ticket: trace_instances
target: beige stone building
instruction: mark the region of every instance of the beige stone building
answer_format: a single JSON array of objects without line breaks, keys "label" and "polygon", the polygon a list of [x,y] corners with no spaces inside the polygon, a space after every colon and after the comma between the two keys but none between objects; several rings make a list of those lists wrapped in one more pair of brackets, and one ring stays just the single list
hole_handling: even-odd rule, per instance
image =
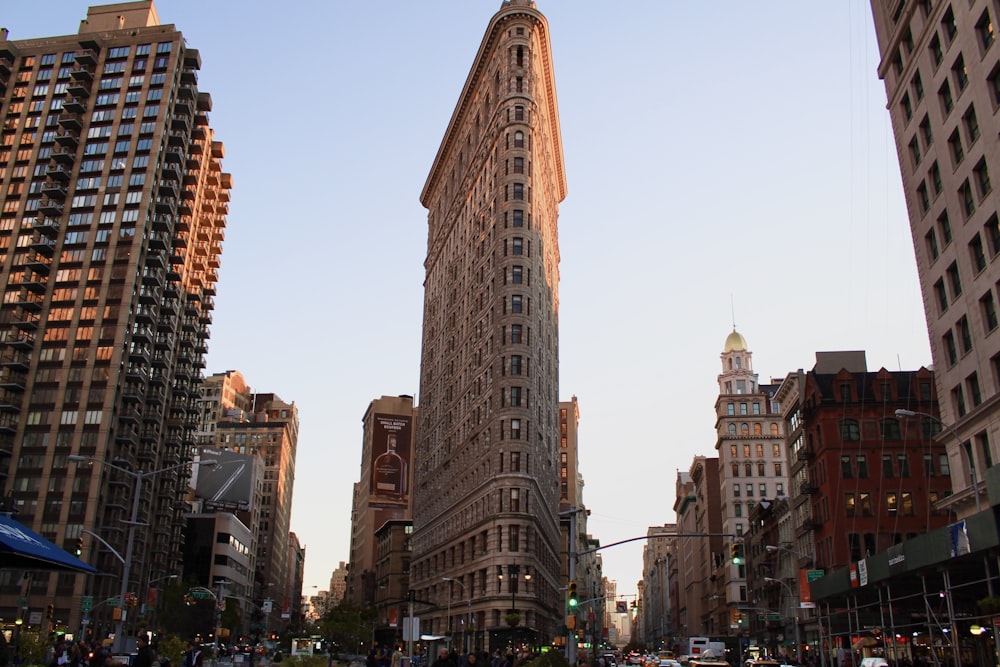
[{"label": "beige stone building", "polygon": [[[991,0],[932,1],[871,0],[881,59],[878,75],[884,80],[904,187],[939,396],[941,421],[948,427],[939,437],[947,445],[953,494],[940,504],[964,517],[985,500],[984,474],[1000,453],[997,444],[1000,433],[1000,338],[997,334],[1000,269],[1000,235],[997,199],[991,182],[1000,172],[1000,123],[995,112],[1000,102],[1000,48],[995,43],[999,6]],[[972,482],[976,480],[982,497],[978,504]]]},{"label": "beige stone building", "polygon": [[[192,455],[198,418],[197,389],[209,333],[231,182],[220,166],[224,151],[209,126],[210,96],[197,88],[201,57],[173,25],[161,25],[151,0],[90,8],[76,35],[9,40],[6,29],[0,33],[0,289],[0,478],[19,511],[18,519],[67,549],[88,529],[125,555],[137,471],[167,470],[141,486],[128,590],[144,600],[147,584],[179,571],[189,469],[180,465]],[[79,631],[84,595],[100,600],[118,596],[123,567],[109,550],[86,536],[82,558],[111,576],[38,575],[24,580],[10,570],[0,576],[0,618],[25,620],[54,602],[53,624]],[[111,604],[94,607],[89,628],[101,636],[113,628]],[[68,456],[85,457],[108,464],[72,465]]]},{"label": "beige stone building", "polygon": [[429,604],[419,610],[427,631],[440,632],[450,627],[447,602],[461,587],[443,578],[457,579],[471,593],[477,647],[490,648],[514,641],[550,641],[564,617],[565,581],[561,580],[558,354],[558,206],[567,194],[548,23],[530,0],[506,0],[490,21],[420,197],[429,212],[420,393],[421,408],[414,471],[412,589]]}]

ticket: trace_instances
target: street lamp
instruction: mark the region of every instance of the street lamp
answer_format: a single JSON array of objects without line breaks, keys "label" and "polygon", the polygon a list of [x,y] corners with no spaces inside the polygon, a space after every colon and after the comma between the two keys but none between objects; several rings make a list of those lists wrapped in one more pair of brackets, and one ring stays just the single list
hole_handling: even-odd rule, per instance
[{"label": "street lamp", "polygon": [[130,519],[126,522],[128,526],[126,550],[123,565],[123,571],[120,585],[119,598],[120,611],[119,618],[116,622],[114,644],[114,652],[120,654],[126,652],[126,645],[124,631],[126,609],[125,604],[133,556],[135,529],[138,524],[138,514],[140,503],[142,482],[146,479],[165,472],[191,465],[201,465],[212,466],[217,465],[219,461],[212,459],[181,463],[147,472],[129,469],[107,461],[88,456],[78,455],[68,455],[67,461],[96,463],[130,476],[134,479],[133,498]]},{"label": "street lamp", "polygon": [[[466,597],[467,605],[467,616],[466,621],[465,634],[469,636],[469,631],[471,627],[471,598],[465,585],[461,580],[449,577],[443,577],[442,580],[444,581],[457,583],[461,586]],[[471,651],[471,646],[467,646],[467,642],[463,641],[463,647],[467,653]],[[449,629],[450,627],[450,592],[449,590]]]},{"label": "street lamp", "polygon": [[[955,429],[941,421],[940,418],[928,413],[903,409],[897,409],[894,414],[898,417],[906,417],[921,416],[932,420],[940,426],[955,438],[959,446],[960,451],[965,449],[965,443]],[[975,497],[976,511],[978,514],[982,510],[976,469],[974,452],[970,450],[967,453],[969,460],[969,465],[971,484]]]},{"label": "street lamp", "polygon": [[[801,651],[798,608],[795,608],[795,612],[793,618],[795,630],[796,659],[801,661]],[[793,592],[791,588],[787,583],[780,579],[768,577],[763,577],[763,581],[770,583],[779,583],[788,593],[790,601],[798,597]]]}]

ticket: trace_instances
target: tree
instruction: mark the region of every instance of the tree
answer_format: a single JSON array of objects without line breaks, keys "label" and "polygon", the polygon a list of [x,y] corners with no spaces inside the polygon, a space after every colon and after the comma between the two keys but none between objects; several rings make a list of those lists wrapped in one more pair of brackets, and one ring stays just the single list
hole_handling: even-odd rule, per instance
[{"label": "tree", "polygon": [[373,606],[352,604],[343,601],[339,605],[329,608],[320,623],[321,633],[334,644],[338,653],[350,653],[361,652],[358,648],[370,642],[377,616],[376,611]]}]

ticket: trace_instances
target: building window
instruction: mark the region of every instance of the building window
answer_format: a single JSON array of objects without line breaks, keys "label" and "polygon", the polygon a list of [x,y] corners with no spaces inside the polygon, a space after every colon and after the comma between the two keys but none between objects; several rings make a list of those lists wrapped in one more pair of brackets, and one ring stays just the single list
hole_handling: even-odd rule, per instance
[{"label": "building window", "polygon": [[841,455],[841,475],[842,479],[853,479],[853,471],[851,463],[851,459],[849,455]]},{"label": "building window", "polygon": [[954,107],[954,100],[951,91],[949,82],[946,80],[938,91],[939,98],[944,116],[948,116]]},{"label": "building window", "polygon": [[[913,107],[908,93],[903,95],[900,105],[905,119],[907,122],[912,118],[913,112]],[[1000,99],[1000,95],[998,95],[998,99]]]},{"label": "building window", "polygon": [[943,51],[938,33],[935,33],[929,44],[929,50],[935,70],[940,65],[943,60]]},{"label": "building window", "polygon": [[520,375],[522,372],[522,357],[519,355],[511,355],[511,375]]},{"label": "building window", "polygon": [[860,441],[860,430],[858,421],[853,419],[845,419],[840,422],[840,429],[841,439],[844,441]]},{"label": "building window", "polygon": [[522,237],[514,237],[512,240],[512,255],[522,255],[524,247],[524,242]]},{"label": "building window", "polygon": [[974,372],[966,378],[966,384],[973,409],[982,403],[982,396],[977,373]]},{"label": "building window", "polygon": [[882,420],[881,419],[882,437],[886,440],[901,440],[901,431],[899,421],[894,418],[887,418]]},{"label": "building window", "polygon": [[854,493],[849,492],[845,494],[845,509],[847,517],[852,517],[856,516],[856,497]]},{"label": "building window", "polygon": [[953,331],[949,329],[943,336],[943,342],[947,359],[949,366],[953,366],[957,362],[958,358],[957,347],[955,337]]},{"label": "building window", "polygon": [[858,479],[868,479],[867,455],[860,454],[856,456],[856,461],[857,475]]},{"label": "building window", "polygon": [[987,260],[981,235],[977,232],[969,244],[969,250],[975,272],[977,275],[986,268]]},{"label": "building window", "polygon": [[892,479],[894,476],[893,462],[892,455],[888,454],[882,454],[881,456],[882,474],[883,478]]},{"label": "building window", "polygon": [[742,495],[742,488],[740,484],[737,483],[733,485],[733,498],[740,498]]},{"label": "building window", "polygon": [[932,165],[928,173],[928,174],[933,190],[935,196],[939,195],[943,188],[943,183],[939,167],[936,160]]},{"label": "building window", "polygon": [[957,324],[963,355],[968,354],[972,349],[973,344],[972,341],[970,328],[967,316],[963,315]]},{"label": "building window", "polygon": [[782,475],[782,463],[778,462],[773,463],[774,469],[774,473],[776,477],[781,477]]},{"label": "building window", "polygon": [[991,332],[997,328],[998,324],[998,318],[996,306],[992,290],[988,290],[980,299],[980,304],[984,328],[986,333]]},{"label": "building window", "polygon": [[974,176],[978,188],[980,200],[986,197],[991,191],[991,183],[985,158],[981,158],[974,170]]},{"label": "building window", "polygon": [[960,94],[968,85],[969,80],[968,76],[968,72],[964,62],[964,58],[962,54],[959,54],[952,68],[953,75],[957,88]]},{"label": "building window", "polygon": [[980,129],[974,106],[971,105],[963,117],[963,121],[965,125],[968,139],[970,146],[975,143],[980,135]]},{"label": "building window", "polygon": [[966,179],[959,188],[959,196],[964,217],[968,218],[972,216],[976,210],[975,201],[971,185],[968,179]]},{"label": "building window", "polygon": [[510,405],[513,407],[517,407],[521,406],[521,400],[522,392],[521,387],[511,387],[509,391],[510,399]]},{"label": "building window", "polygon": [[748,407],[747,403],[740,403],[739,410],[739,414],[742,415],[747,415],[748,413]]},{"label": "building window", "polygon": [[862,516],[866,516],[868,517],[873,516],[873,513],[871,500],[871,496],[869,492],[859,492],[859,502]]},{"label": "building window", "polygon": [[958,129],[956,129],[950,136],[948,142],[949,148],[953,161],[954,166],[958,166],[964,159],[964,150]]},{"label": "building window", "polygon": [[898,496],[895,492],[890,491],[886,493],[886,504],[887,512],[891,515],[895,515],[898,510]]},{"label": "building window", "polygon": [[740,475],[740,467],[738,463],[733,463],[731,464],[732,472],[732,476],[737,479]]},{"label": "building window", "polygon": [[983,13],[976,25],[976,29],[982,51],[985,53],[992,45],[995,40],[995,34],[988,8]]},{"label": "building window", "polygon": [[954,40],[957,33],[957,23],[954,14],[953,9],[949,6],[942,19],[941,24],[946,43],[949,44]]},{"label": "building window", "polygon": [[511,335],[511,343],[518,344],[522,342],[522,333],[523,329],[521,324],[513,324],[510,331]]},{"label": "building window", "polygon": [[523,227],[523,220],[524,214],[523,210],[513,210],[513,227]]},{"label": "building window", "polygon": [[938,258],[940,251],[937,242],[936,233],[933,227],[925,234],[925,243],[928,255],[931,261],[932,262]]},{"label": "building window", "polygon": [[952,233],[950,225],[950,221],[946,210],[938,219],[938,226],[940,234],[944,247],[946,247],[952,242]]},{"label": "building window", "polygon": [[744,462],[744,477],[753,477],[753,468],[752,463],[748,462]]},{"label": "building window", "polygon": [[915,75],[911,83],[912,88],[914,92],[915,97],[918,102],[923,99],[924,95],[924,89],[921,76],[919,70]]},{"label": "building window", "polygon": [[747,483],[746,486],[746,496],[749,497],[753,497],[754,495],[754,485],[751,483]]},{"label": "building window", "polygon": [[522,313],[522,295],[512,295],[511,300],[511,313]]},{"label": "building window", "polygon": [[984,229],[989,242],[990,255],[993,257],[1000,253],[1000,224],[998,220],[997,214],[994,213],[985,224]]},{"label": "building window", "polygon": [[514,148],[524,148],[524,133],[520,131],[516,131],[514,137]]},{"label": "building window", "polygon": [[927,213],[931,204],[927,188],[926,183],[922,181],[917,188],[916,192],[921,208],[921,213]]},{"label": "building window", "polygon": [[914,136],[909,143],[909,149],[914,169],[918,166],[921,160],[921,153],[918,140],[916,136]]}]

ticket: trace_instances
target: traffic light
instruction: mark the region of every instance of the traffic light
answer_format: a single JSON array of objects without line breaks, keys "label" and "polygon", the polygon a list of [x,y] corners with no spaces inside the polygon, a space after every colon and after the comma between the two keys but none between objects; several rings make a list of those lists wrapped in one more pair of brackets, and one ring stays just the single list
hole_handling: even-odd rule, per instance
[{"label": "traffic light", "polygon": [[568,583],[568,606],[572,609],[576,608],[579,604],[577,584],[576,580],[570,580]]},{"label": "traffic light", "polygon": [[84,539],[82,536],[76,539],[76,544],[74,553],[78,557],[82,555],[84,544]]},{"label": "traffic light", "polygon": [[54,605],[50,604],[49,604],[46,609],[46,617],[50,622],[54,617]]},{"label": "traffic light", "polygon": [[744,556],[743,545],[740,541],[731,545],[731,558],[734,565],[742,565],[744,562]]}]

